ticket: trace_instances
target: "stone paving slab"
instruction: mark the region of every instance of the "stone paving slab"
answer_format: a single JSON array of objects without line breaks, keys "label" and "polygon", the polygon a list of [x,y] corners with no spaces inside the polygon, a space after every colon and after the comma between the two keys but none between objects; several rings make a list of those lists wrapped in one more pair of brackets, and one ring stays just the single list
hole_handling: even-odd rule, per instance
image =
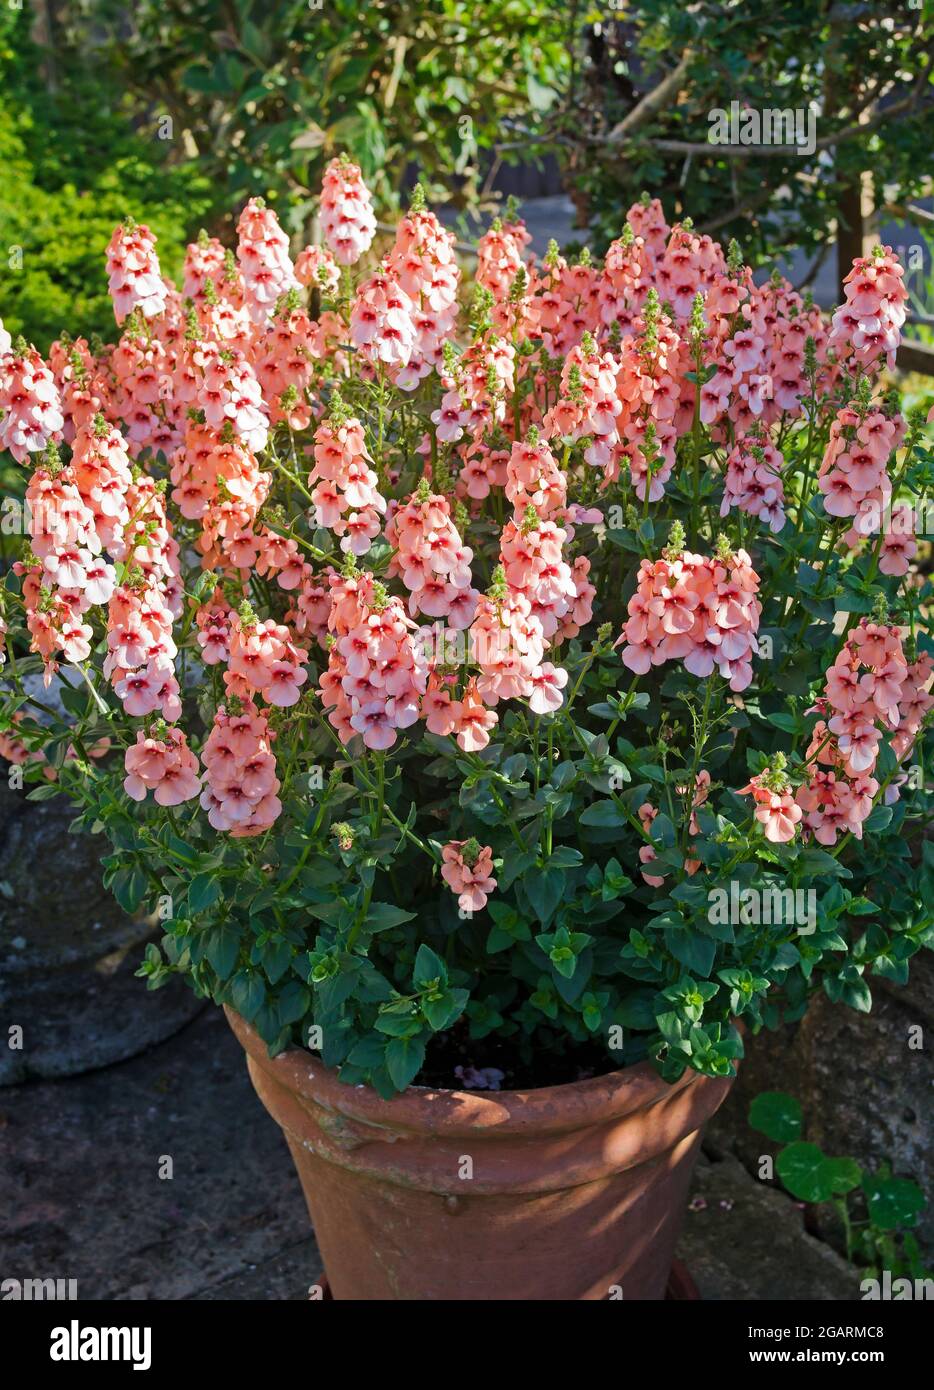
[{"label": "stone paving slab", "polygon": [[753,1178],[734,1156],[726,1155],[714,1161],[703,1156],[695,1172],[692,1205],[703,1209],[688,1209],[677,1253],[691,1272],[703,1300],[851,1301],[859,1298],[859,1274],[828,1245],[812,1238],[804,1231],[802,1209],[777,1188]]},{"label": "stone paving slab", "polygon": [[[305,1242],[307,1254],[296,1267],[293,1285],[270,1284],[268,1293],[231,1295],[243,1297],[300,1297],[321,1268],[310,1236],[306,1208],[284,1139],[253,1093],[241,1050],[218,1010],[208,1009],[174,1038],[132,1060],[75,1078],[29,1083],[0,1092],[0,1204],[4,1277],[76,1277],[80,1299],[191,1299],[258,1270],[276,1256]],[[172,1160],[172,1179],[159,1179],[165,1158]]]},{"label": "stone paving slab", "polygon": [[[218,1010],[207,1009],[180,1033],[136,1058],[79,1077],[27,1083],[0,1092],[0,1277],[77,1279],[79,1299],[305,1300],[322,1267],[285,1140],[253,1094],[240,1048]],[[700,1163],[694,1189],[706,1199],[706,1209],[687,1213],[680,1251],[706,1299],[840,1299],[858,1296],[853,1274],[832,1251],[804,1234],[800,1210],[781,1193],[755,1181],[734,1158]],[[157,1176],[168,1158],[172,1163],[172,1179]]]}]

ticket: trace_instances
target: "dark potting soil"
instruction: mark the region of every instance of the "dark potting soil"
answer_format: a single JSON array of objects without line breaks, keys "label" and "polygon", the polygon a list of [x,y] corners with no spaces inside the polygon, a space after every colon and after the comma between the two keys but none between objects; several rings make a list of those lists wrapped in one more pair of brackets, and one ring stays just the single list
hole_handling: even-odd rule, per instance
[{"label": "dark potting soil", "polygon": [[[617,1070],[631,1059],[620,1061],[610,1056],[605,1048],[595,1043],[574,1044],[564,1054],[538,1047],[523,1057],[516,1039],[491,1036],[478,1040],[469,1038],[465,1030],[454,1028],[448,1033],[436,1036],[428,1045],[426,1061],[413,1084],[434,1089],[470,1090],[495,1089],[468,1082],[480,1080],[474,1074],[491,1068],[501,1073],[495,1090],[530,1090],[580,1081]],[[457,1067],[463,1069],[463,1077],[456,1074]]]}]

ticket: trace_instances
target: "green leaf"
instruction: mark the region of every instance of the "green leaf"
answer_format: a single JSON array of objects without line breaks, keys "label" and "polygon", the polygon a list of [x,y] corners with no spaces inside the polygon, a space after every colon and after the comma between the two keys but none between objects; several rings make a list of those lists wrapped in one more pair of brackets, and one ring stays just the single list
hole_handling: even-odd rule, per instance
[{"label": "green leaf", "polygon": [[469,991],[465,989],[446,990],[438,998],[422,999],[422,1012],[434,1032],[438,1032],[449,1027],[463,1012],[469,998]]},{"label": "green leaf", "polygon": [[637,990],[622,1000],[615,1010],[613,1016],[615,1022],[626,1028],[641,1030],[653,1029],[656,1021],[654,1012],[656,993],[651,990]]},{"label": "green leaf", "polygon": [[292,961],[294,953],[291,943],[281,938],[266,943],[262,950],[262,964],[270,983],[275,984],[285,973]]},{"label": "green leaf", "polygon": [[258,973],[241,971],[231,980],[230,997],[235,1009],[248,1023],[252,1021],[265,1001],[265,991],[263,983]]},{"label": "green leaf", "polygon": [[308,1012],[311,1006],[311,994],[307,987],[297,980],[292,980],[286,984],[279,994],[277,1003],[280,1024],[284,1026],[300,1021]]},{"label": "green leaf", "polygon": [[348,1064],[369,1070],[383,1066],[385,1059],[385,1043],[379,1038],[371,1034],[362,1038],[354,1045],[347,1058]]},{"label": "green leaf", "polygon": [[208,909],[216,903],[221,895],[221,887],[215,874],[209,873],[203,873],[195,876],[191,881],[188,888],[188,902],[191,913],[196,915]]},{"label": "green leaf", "polygon": [[43,801],[62,794],[61,787],[56,783],[50,782],[46,782],[38,785],[27,793],[26,799],[32,801]]},{"label": "green leaf", "polygon": [[531,867],[535,864],[537,855],[533,852],[529,851],[523,853],[510,853],[506,858],[502,871],[497,875],[499,891],[503,892],[509,887]]},{"label": "green leaf", "polygon": [[547,925],[561,900],[567,882],[565,871],[558,869],[547,869],[531,868],[521,882],[526,896],[541,923]]},{"label": "green leaf", "polygon": [[428,945],[422,944],[418,947],[413,973],[413,979],[417,989],[422,989],[432,981],[439,980],[443,983],[447,981],[447,969],[440,957]]},{"label": "green leaf", "polygon": [[891,821],[893,816],[893,807],[889,805],[876,805],[864,822],[864,830],[873,833],[885,829]]},{"label": "green leaf", "polygon": [[[488,954],[495,954],[510,948],[515,945],[517,940],[522,939],[528,940],[531,934],[529,929],[524,923],[520,923],[514,932],[494,924],[488,935],[485,948]],[[522,932],[520,937],[520,927]]]},{"label": "green leaf", "polygon": [[749,1109],[749,1124],[769,1138],[784,1144],[799,1140],[802,1131],[803,1117],[800,1103],[792,1096],[780,1091],[766,1091],[755,1097]]},{"label": "green leaf", "polygon": [[[868,1013],[872,1011],[872,995],[868,983],[857,974],[848,978],[826,974],[823,980],[824,991],[833,1003],[843,1003],[859,1012]],[[846,967],[848,973],[853,967]]]},{"label": "green leaf", "polygon": [[812,845],[804,849],[797,859],[797,863],[806,875],[829,875],[846,878],[852,878],[852,873],[841,864],[837,858]]},{"label": "green leaf", "polygon": [[342,899],[320,903],[308,903],[307,910],[309,914],[331,926],[349,925],[349,921],[352,919],[352,909]]},{"label": "green leaf", "polygon": [[397,1090],[402,1091],[408,1087],[420,1070],[425,1057],[426,1043],[423,1038],[393,1038],[386,1047],[385,1060],[390,1077]]},{"label": "green leaf", "polygon": [[834,1195],[841,1196],[845,1195],[859,1186],[861,1179],[861,1170],[859,1164],[854,1159],[846,1157],[826,1159],[827,1171]]},{"label": "green leaf", "polygon": [[827,1166],[830,1162],[819,1147],[812,1143],[802,1141],[791,1144],[780,1152],[776,1160],[776,1171],[787,1190],[794,1196],[803,1201],[815,1203],[826,1201],[834,1194],[834,1172]]},{"label": "green leaf", "polygon": [[614,801],[602,800],[585,807],[578,818],[580,824],[602,828],[620,828],[627,823],[624,811]]},{"label": "green leaf", "polygon": [[376,1019],[374,1025],[377,1030],[391,1037],[398,1038],[415,1036],[420,1028],[420,1020],[409,1004],[405,1014],[395,1013],[388,1009],[381,1010]]},{"label": "green leaf", "polygon": [[135,913],[142,901],[146,887],[146,877],[141,868],[134,864],[130,869],[117,874],[111,886],[111,890],[120,906],[129,914]]},{"label": "green leaf", "polygon": [[925,1196],[917,1184],[907,1179],[864,1174],[862,1178],[862,1187],[866,1196],[868,1213],[872,1222],[882,1230],[894,1230],[900,1227],[910,1227],[916,1224],[917,1217],[925,1205]]},{"label": "green leaf", "polygon": [[664,931],[664,942],[674,957],[692,974],[704,978],[710,975],[716,955],[716,941],[690,928],[680,927]]},{"label": "green leaf", "polygon": [[415,919],[416,914],[386,903],[375,903],[370,905],[365,922],[366,929],[372,932],[379,932],[402,924]]},{"label": "green leaf", "polygon": [[797,716],[783,712],[777,712],[767,716],[767,721],[771,724],[783,731],[791,733],[797,733],[802,726],[802,721]]},{"label": "green leaf", "polygon": [[220,979],[225,980],[230,976],[236,963],[239,952],[240,938],[239,932],[225,924],[213,929],[208,936],[205,953],[208,960]]},{"label": "green leaf", "polygon": [[546,867],[554,869],[564,869],[576,867],[582,862],[583,856],[580,850],[570,846],[558,845],[548,859]]}]

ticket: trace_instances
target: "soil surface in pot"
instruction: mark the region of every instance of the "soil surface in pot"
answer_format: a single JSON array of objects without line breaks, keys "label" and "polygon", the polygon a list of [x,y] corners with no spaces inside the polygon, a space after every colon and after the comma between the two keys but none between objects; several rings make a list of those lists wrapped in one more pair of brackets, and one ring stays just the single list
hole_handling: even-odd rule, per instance
[{"label": "soil surface in pot", "polygon": [[[464,1025],[456,1025],[450,1031],[434,1037],[428,1045],[425,1062],[415,1081],[416,1085],[439,1089],[471,1089],[469,1068],[479,1073],[489,1068],[502,1073],[494,1089],[513,1090],[529,1090],[582,1081],[594,1076],[607,1074],[644,1059],[644,1049],[636,1055],[610,1056],[604,1047],[596,1043],[571,1044],[563,1054],[538,1044],[534,1047],[526,1046],[525,1053],[516,1039],[490,1035],[479,1040],[470,1038]],[[463,1077],[456,1074],[459,1067],[465,1072]]]}]

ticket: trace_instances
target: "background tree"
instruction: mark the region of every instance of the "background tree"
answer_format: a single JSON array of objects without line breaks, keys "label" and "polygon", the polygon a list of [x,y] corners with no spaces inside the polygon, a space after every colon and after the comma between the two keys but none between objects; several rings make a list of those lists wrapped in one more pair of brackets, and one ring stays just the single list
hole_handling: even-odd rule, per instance
[{"label": "background tree", "polygon": [[[685,6],[676,0],[621,0],[617,6],[584,6],[581,18],[585,31],[583,61],[548,129],[562,151],[570,180],[604,244],[618,233],[624,211],[645,187],[662,198],[669,216],[690,214],[701,230],[740,239],[748,255],[760,258],[795,246],[810,252],[814,269],[836,237],[842,271],[861,252],[885,203],[903,204],[930,191],[934,117],[932,78],[934,10],[928,0],[848,4],[830,0],[802,5],[795,0],[706,0]],[[811,155],[773,145],[710,145],[711,113],[734,102],[760,112],[767,108],[816,112],[816,148]]]},{"label": "background tree", "polygon": [[382,208],[393,209],[411,162],[432,199],[474,204],[481,190],[484,163],[481,152],[500,138],[502,117],[522,110],[532,124],[553,100],[570,67],[568,11],[541,0],[439,0],[300,0],[269,5],[260,0],[95,0],[71,11],[69,41],[117,75],[143,129],[171,118],[175,159],[195,157],[218,189],[218,206],[228,210],[259,191],[274,199],[285,224],[294,232],[309,217],[325,163],[344,149],[359,163]]}]

